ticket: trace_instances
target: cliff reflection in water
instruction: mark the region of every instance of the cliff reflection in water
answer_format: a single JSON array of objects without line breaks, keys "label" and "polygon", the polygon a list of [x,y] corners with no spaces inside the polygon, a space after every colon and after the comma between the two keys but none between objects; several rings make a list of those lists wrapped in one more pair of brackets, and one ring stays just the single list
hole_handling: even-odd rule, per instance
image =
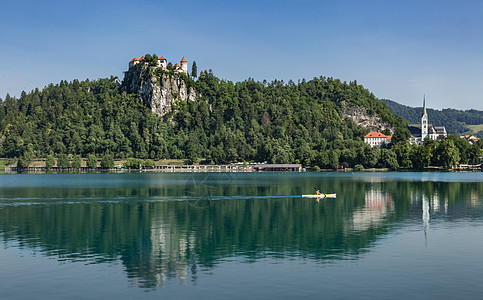
[{"label": "cliff reflection in water", "polygon": [[[234,259],[249,263],[268,257],[276,259],[295,257],[314,260],[323,263],[341,259],[356,259],[371,248],[376,240],[382,238],[397,225],[408,220],[419,220],[426,233],[431,219],[456,220],[463,208],[467,218],[469,209],[475,218],[482,217],[482,184],[478,182],[434,182],[387,180],[382,178],[322,177],[290,175],[249,177],[196,174],[194,180],[175,181],[161,184],[129,183],[113,186],[91,188],[71,186],[51,188],[25,186],[0,188],[0,236],[7,247],[17,247],[62,260],[89,263],[100,263],[122,260],[128,277],[140,287],[147,288],[163,285],[169,279],[179,280],[181,284],[196,281],[200,273],[209,271],[223,260]],[[304,192],[313,190],[314,185],[324,191],[337,193],[337,199],[324,199],[319,202],[299,197]]]}]

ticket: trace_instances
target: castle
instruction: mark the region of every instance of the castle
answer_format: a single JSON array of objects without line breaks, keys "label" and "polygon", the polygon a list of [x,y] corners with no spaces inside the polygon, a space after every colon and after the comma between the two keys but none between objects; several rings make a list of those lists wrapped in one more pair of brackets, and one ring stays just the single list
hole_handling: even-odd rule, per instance
[{"label": "castle", "polygon": [[[187,61],[184,56],[179,63],[181,64],[176,63],[173,67],[173,71],[177,73],[183,73],[188,74],[188,65]],[[147,62],[144,55],[140,58],[133,58],[129,63],[129,69],[130,69],[139,64],[143,64],[147,63]],[[167,59],[162,56],[160,56],[157,60],[157,67],[161,68],[165,70],[167,69]]]},{"label": "castle", "polygon": [[433,140],[441,139],[448,135],[444,126],[434,126],[428,123],[428,116],[425,102],[425,98],[424,96],[423,105],[423,113],[421,117],[421,124],[408,124],[408,128],[411,134],[410,143],[413,144],[422,144],[425,138],[429,138]]}]

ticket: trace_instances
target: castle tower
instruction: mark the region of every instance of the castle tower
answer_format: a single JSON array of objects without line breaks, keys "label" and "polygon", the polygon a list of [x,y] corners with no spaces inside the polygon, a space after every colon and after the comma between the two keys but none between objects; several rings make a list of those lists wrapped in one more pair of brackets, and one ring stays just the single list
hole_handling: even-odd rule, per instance
[{"label": "castle tower", "polygon": [[160,56],[158,59],[158,67],[161,67],[162,69],[166,69],[167,63],[166,57],[165,59],[163,56]]},{"label": "castle tower", "polygon": [[182,72],[185,72],[183,73],[188,74],[188,68],[187,59],[186,61],[185,57],[183,57],[180,62]]},{"label": "castle tower", "polygon": [[428,137],[428,117],[426,109],[425,99],[425,95],[424,97],[423,104],[423,113],[421,117],[421,142],[424,141],[425,138]]}]

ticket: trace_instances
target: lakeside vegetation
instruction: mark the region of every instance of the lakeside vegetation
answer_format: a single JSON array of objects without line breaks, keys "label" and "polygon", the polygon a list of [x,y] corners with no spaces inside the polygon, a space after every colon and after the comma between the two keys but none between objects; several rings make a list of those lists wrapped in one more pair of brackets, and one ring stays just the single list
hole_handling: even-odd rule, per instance
[{"label": "lakeside vegetation", "polygon": [[[112,165],[115,159],[136,160],[187,159],[189,163],[222,164],[239,161],[267,161],[271,163],[300,163],[307,167],[326,169],[341,166],[355,168],[421,169],[430,166],[449,168],[458,164],[478,164],[482,155],[482,141],[473,145],[452,135],[441,141],[426,140],[422,146],[411,146],[407,140],[409,136],[405,121],[391,112],[389,107],[356,82],[345,83],[337,79],[321,77],[296,83],[289,81],[256,82],[252,79],[235,83],[217,78],[211,71],[201,71],[196,81],[195,76],[182,78],[200,95],[196,101],[179,101],[171,112],[161,118],[156,115],[134,94],[129,94],[115,84],[115,78],[69,82],[65,81],[26,93],[17,98],[7,95],[0,103],[0,157],[17,158],[19,168],[28,166],[34,158],[45,158],[52,167],[54,157],[61,165],[69,157],[77,164],[81,159],[106,161],[105,168]],[[370,130],[354,124],[351,119],[341,117],[346,107],[364,107],[369,114],[376,114],[395,128],[391,144],[382,148],[371,148],[362,139]]]}]

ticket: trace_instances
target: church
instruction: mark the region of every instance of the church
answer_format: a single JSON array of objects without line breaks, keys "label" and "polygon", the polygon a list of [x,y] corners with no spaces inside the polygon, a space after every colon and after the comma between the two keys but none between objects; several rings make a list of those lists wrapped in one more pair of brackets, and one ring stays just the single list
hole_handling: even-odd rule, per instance
[{"label": "church", "polygon": [[423,113],[421,117],[421,123],[413,124],[408,124],[408,128],[411,134],[410,143],[413,144],[422,144],[425,138],[429,138],[435,140],[444,138],[447,134],[446,130],[444,126],[434,126],[428,123],[428,116],[426,108],[425,98],[424,96],[423,105]]}]

